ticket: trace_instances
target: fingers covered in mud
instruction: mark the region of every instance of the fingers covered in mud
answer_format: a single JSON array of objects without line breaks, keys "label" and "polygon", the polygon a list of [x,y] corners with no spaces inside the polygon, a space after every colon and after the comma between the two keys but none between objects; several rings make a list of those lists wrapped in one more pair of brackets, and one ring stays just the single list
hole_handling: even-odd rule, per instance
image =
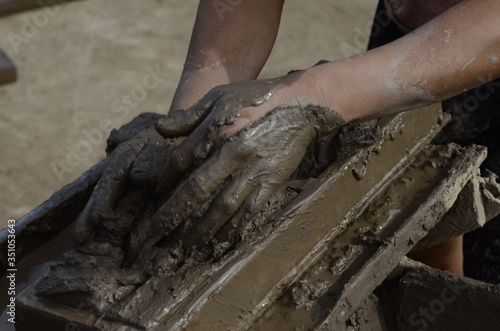
[{"label": "fingers covered in mud", "polygon": [[[208,129],[224,125],[223,121],[213,124],[222,118],[209,113],[193,132],[186,138],[164,138],[154,129],[143,132],[118,147],[110,156],[107,166],[88,203],[78,220],[76,232],[77,240],[81,243],[93,238],[99,242],[106,242],[124,251],[126,261],[135,268],[152,272],[166,272],[183,264],[185,258],[207,259],[222,255],[243,236],[264,207],[283,186],[300,164],[309,146],[321,136],[330,134],[343,123],[332,111],[320,108],[292,108],[277,108],[229,137],[219,137],[216,132]],[[201,149],[199,141],[210,142],[208,147]],[[167,255],[164,250],[172,250]]]},{"label": "fingers covered in mud", "polygon": [[74,231],[76,242],[81,243],[92,238],[98,228],[107,229],[111,232],[113,228],[122,226],[114,223],[119,223],[116,211],[120,201],[125,199],[134,190],[130,175],[133,174],[134,181],[138,183],[144,183],[151,179],[151,173],[160,167],[157,163],[162,161],[158,156],[153,159],[146,157],[147,153],[141,153],[142,151],[149,152],[153,150],[160,150],[165,148],[164,140],[152,127],[141,132],[131,139],[121,144],[113,151],[109,157],[102,175],[94,189],[92,195],[84,209],[77,219],[76,226]]},{"label": "fingers covered in mud", "polygon": [[[166,235],[183,223],[188,234],[183,239],[183,248],[189,249],[213,239],[216,234],[220,240],[226,240],[239,232],[291,175],[301,162],[308,147],[319,134],[330,134],[332,130],[339,127],[341,123],[336,116],[328,114],[329,110],[323,109],[306,110],[298,108],[283,108],[274,111],[230,137],[219,141],[207,159],[177,186],[168,199],[159,209],[153,218],[154,234],[160,237]],[[200,209],[202,205],[208,206],[204,210]],[[183,144],[189,142],[188,137]]]},{"label": "fingers covered in mud", "polygon": [[155,186],[158,178],[162,176],[164,170],[167,162],[169,151],[175,148],[181,144],[184,138],[164,138],[156,133],[145,145],[139,153],[133,163],[129,176],[131,182],[137,185],[144,185]]},{"label": "fingers covered in mud", "polygon": [[166,117],[157,122],[156,129],[163,137],[176,137],[185,136],[192,132],[204,119],[210,111],[214,103],[220,96],[221,92],[212,90],[204,97],[188,109],[175,110]]},{"label": "fingers covered in mud", "polygon": [[239,117],[242,108],[260,105],[267,102],[275,92],[290,83],[294,78],[287,76],[275,79],[247,81],[215,87],[198,102],[188,109],[173,112],[159,122],[157,126],[157,131],[164,136],[168,137],[177,136],[187,136],[184,142],[169,153],[165,166],[165,173],[161,175],[157,189],[161,193],[167,193],[174,189],[185,175],[194,169],[201,163],[205,161],[218,142],[222,141],[220,127],[234,124]]},{"label": "fingers covered in mud", "polygon": [[113,152],[100,179],[93,191],[92,195],[84,209],[77,219],[75,231],[75,239],[80,243],[90,239],[94,233],[96,228],[100,226],[109,214],[113,212],[115,202],[118,200],[125,190],[129,171],[132,166],[135,157],[140,150],[136,144],[131,144],[124,143],[130,145],[130,149],[118,148]]},{"label": "fingers covered in mud", "polygon": [[213,154],[201,165],[179,184],[168,200],[158,210],[153,217],[153,225],[155,234],[166,235],[188,217],[205,201],[211,196],[233,171],[235,171],[241,161],[234,157],[227,157],[228,155],[219,150]]},{"label": "fingers covered in mud", "polygon": [[169,137],[183,136],[187,135],[200,125],[205,118],[211,117],[209,125],[217,127],[234,123],[239,116],[239,111],[241,108],[259,105],[264,103],[271,98],[275,92],[291,82],[295,79],[290,76],[285,76],[274,79],[262,80],[253,80],[219,86],[215,87],[210,91],[200,100],[187,110],[179,110],[172,112],[165,118],[159,121],[157,125],[158,132],[164,136]]},{"label": "fingers covered in mud", "polygon": [[[207,105],[220,111],[203,115],[203,108],[197,113],[186,115],[186,122],[198,123],[188,137],[162,137],[154,127],[144,131],[118,145],[109,156],[103,173],[78,220],[75,231],[78,244],[69,259],[71,263],[60,269],[53,269],[51,279],[40,282],[50,294],[59,291],[62,283],[67,297],[72,300],[75,289],[90,279],[92,283],[77,300],[89,305],[95,302],[110,304],[118,301],[146,281],[151,281],[147,296],[161,277],[182,277],[194,266],[200,266],[220,259],[242,241],[257,237],[281,223],[272,219],[297,193],[283,186],[292,175],[299,179],[296,171],[309,147],[334,131],[343,123],[334,112],[320,108],[277,108],[229,137],[218,137],[216,128],[233,121],[239,116],[238,109],[226,108],[227,104],[216,99],[206,101]],[[167,183],[165,191],[157,190],[160,181]],[[108,300],[107,293],[120,293]]]},{"label": "fingers covered in mud", "polygon": [[[281,183],[270,185],[259,183],[259,181],[252,180],[254,174],[246,174],[232,180],[214,200],[205,214],[195,222],[191,226],[186,232],[190,234],[183,239],[183,247],[187,250],[191,250],[213,239],[218,243],[229,243],[237,236],[242,234],[249,221],[258,213],[273,194],[277,190],[281,187]],[[260,179],[265,181],[265,177]]]},{"label": "fingers covered in mud", "polygon": [[217,138],[217,130],[212,126],[202,124],[190,135],[186,138],[181,143],[170,150],[166,156],[166,160],[164,164],[163,170],[158,178],[157,191],[162,194],[172,191],[186,174],[207,158],[208,154],[212,151]]}]

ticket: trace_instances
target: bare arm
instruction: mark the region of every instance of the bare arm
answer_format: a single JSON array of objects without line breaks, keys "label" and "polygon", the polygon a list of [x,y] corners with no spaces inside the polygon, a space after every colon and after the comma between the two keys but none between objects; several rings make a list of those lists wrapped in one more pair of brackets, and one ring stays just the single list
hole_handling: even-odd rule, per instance
[{"label": "bare arm", "polygon": [[236,123],[221,129],[221,134],[230,135],[279,106],[289,104],[291,100],[299,100],[303,103],[323,106],[337,112],[346,122],[359,121],[380,117],[384,115],[413,109],[436,102],[442,101],[500,76],[500,25],[497,20],[500,15],[500,2],[495,0],[466,0],[409,34],[389,44],[359,55],[304,70],[294,83],[277,91],[269,101],[262,106],[242,109],[240,117]]},{"label": "bare arm", "polygon": [[500,15],[500,2],[493,0],[466,0],[430,22],[401,39],[362,55],[308,69],[322,91],[317,100],[312,100],[338,112],[345,120],[352,120],[379,117],[385,114],[408,110],[427,104],[444,100],[500,76],[500,25],[497,20]]},{"label": "bare arm", "polygon": [[237,0],[225,1],[201,0],[199,6],[184,69],[172,105],[171,110],[187,108],[197,101],[215,86],[247,80],[256,79],[268,58],[274,44],[278,30],[284,0],[257,0],[247,1]]}]

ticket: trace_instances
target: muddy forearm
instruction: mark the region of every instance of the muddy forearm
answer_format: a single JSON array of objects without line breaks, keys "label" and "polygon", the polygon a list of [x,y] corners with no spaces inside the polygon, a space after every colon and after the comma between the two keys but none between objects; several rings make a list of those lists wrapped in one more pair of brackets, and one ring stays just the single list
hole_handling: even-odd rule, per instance
[{"label": "muddy forearm", "polygon": [[354,57],[308,69],[322,90],[324,105],[337,111],[346,120],[373,118],[388,114],[412,109],[435,102],[441,101],[500,76],[500,26],[497,19],[500,14],[500,3],[496,0],[470,0],[462,3],[408,35],[390,44]]},{"label": "muddy forearm", "polygon": [[268,58],[275,41],[279,25],[283,0],[224,1],[201,0],[199,6],[183,73],[171,109],[187,108],[199,99],[215,86],[252,79],[257,77]]}]

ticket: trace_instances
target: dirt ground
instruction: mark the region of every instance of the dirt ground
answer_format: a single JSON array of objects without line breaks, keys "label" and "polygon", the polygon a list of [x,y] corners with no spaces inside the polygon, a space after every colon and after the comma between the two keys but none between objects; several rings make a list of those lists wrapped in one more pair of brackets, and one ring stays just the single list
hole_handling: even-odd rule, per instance
[{"label": "dirt ground", "polygon": [[[58,189],[73,180],[104,157],[105,140],[111,128],[120,126],[142,112],[166,113],[183,65],[198,1],[150,0],[83,0],[0,18],[0,46],[16,64],[19,78],[16,83],[0,87],[0,139],[1,143],[0,180],[0,228],[5,227],[8,219],[18,219],[48,198]],[[334,60],[362,51],[366,42],[377,0],[332,1],[326,0],[286,0],[280,31],[273,54],[260,77],[271,77],[281,75],[292,69],[305,68],[322,59]]]}]

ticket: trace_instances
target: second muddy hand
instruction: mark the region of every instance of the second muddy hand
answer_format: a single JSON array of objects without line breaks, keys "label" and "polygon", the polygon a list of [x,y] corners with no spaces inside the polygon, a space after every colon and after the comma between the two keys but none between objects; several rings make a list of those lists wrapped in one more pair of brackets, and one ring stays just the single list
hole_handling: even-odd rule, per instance
[{"label": "second muddy hand", "polygon": [[[154,184],[159,172],[163,168],[167,151],[180,143],[180,139],[165,139],[157,133],[153,127],[142,131],[126,141],[121,142],[116,149],[108,155],[105,168],[87,204],[77,220],[74,232],[77,244],[82,244],[90,240],[109,243],[117,247],[121,246],[123,240],[130,231],[137,214],[145,208],[151,198],[151,193],[154,189]],[[150,189],[146,188],[152,185]]]}]

